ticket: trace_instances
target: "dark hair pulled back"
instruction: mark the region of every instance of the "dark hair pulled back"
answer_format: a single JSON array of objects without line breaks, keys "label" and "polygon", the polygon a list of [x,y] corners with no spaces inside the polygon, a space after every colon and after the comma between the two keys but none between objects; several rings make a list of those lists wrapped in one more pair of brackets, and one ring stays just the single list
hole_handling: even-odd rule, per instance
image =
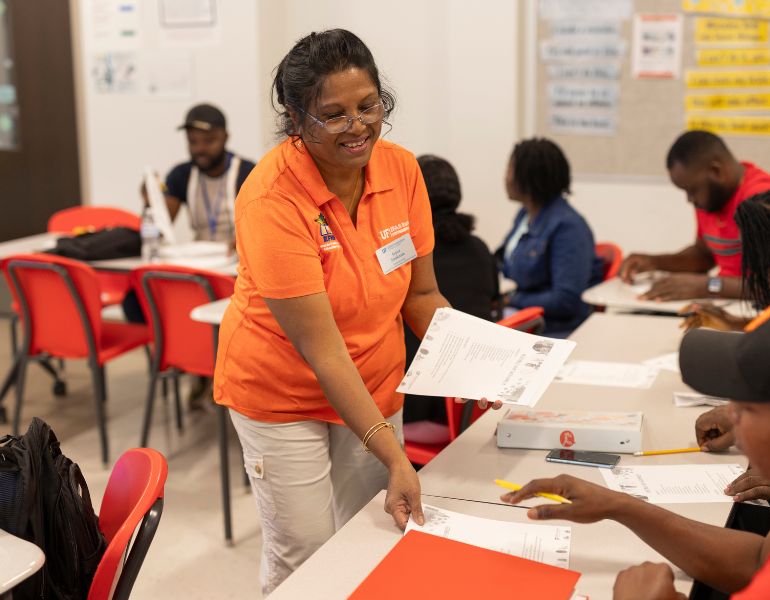
[{"label": "dark hair pulled back", "polygon": [[474,227],[475,220],[473,216],[455,212],[461,200],[461,188],[459,179],[455,170],[449,162],[444,159],[434,155],[422,155],[417,158],[427,189],[432,211],[434,230],[434,234],[437,240],[448,243],[454,243],[465,239],[469,237]]},{"label": "dark hair pulled back", "polygon": [[513,165],[513,175],[516,186],[522,193],[530,196],[540,207],[559,197],[570,193],[571,178],[570,167],[566,157],[559,146],[547,138],[532,138],[521,141],[515,145],[511,158]]},{"label": "dark hair pulled back", "polygon": [[290,137],[298,137],[299,133],[289,114],[289,110],[307,113],[312,102],[319,97],[325,76],[353,67],[367,71],[377,89],[385,109],[385,119],[387,119],[395,107],[395,96],[381,82],[378,69],[370,51],[361,39],[349,31],[342,29],[332,29],[325,31],[312,33],[300,39],[281,61],[276,69],[271,91],[271,104],[278,114],[278,133]]}]

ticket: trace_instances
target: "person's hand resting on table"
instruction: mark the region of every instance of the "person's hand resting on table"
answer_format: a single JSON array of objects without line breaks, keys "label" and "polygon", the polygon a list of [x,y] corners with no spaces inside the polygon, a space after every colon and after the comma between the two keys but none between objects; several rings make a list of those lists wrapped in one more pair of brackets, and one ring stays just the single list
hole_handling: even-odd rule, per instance
[{"label": "person's hand resting on table", "polygon": [[667,564],[646,562],[639,565],[631,567],[620,572],[617,577],[613,589],[613,600],[686,600],[687,596],[676,591],[674,584],[674,576],[671,567]]},{"label": "person's hand resting on table", "polygon": [[707,328],[724,331],[741,331],[748,322],[748,320],[737,316],[732,315],[724,309],[709,302],[693,303],[688,305],[679,311],[680,315],[688,315],[679,326],[687,331],[697,328]]},{"label": "person's hand resting on table", "polygon": [[684,300],[698,298],[702,298],[708,295],[708,291],[707,287],[708,279],[706,275],[695,273],[676,273],[669,274],[654,281],[650,289],[645,293],[639,296],[640,300],[663,301]]},{"label": "person's hand resting on table", "polygon": [[[733,425],[728,406],[720,406],[712,409],[700,415],[696,421],[696,438],[703,451],[725,451],[735,444],[735,437],[733,433]],[[770,478],[764,477],[755,470],[750,468],[727,486],[725,494],[732,496],[734,501],[741,502],[755,500],[770,500]]]}]

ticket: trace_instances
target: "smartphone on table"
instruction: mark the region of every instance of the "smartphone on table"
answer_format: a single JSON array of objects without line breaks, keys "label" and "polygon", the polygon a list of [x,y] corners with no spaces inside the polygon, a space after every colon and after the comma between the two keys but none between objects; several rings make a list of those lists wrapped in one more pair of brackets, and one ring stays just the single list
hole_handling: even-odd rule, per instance
[{"label": "smartphone on table", "polygon": [[565,449],[555,449],[550,451],[546,457],[546,461],[558,463],[571,464],[586,466],[591,466],[605,468],[612,468],[617,465],[620,459],[620,455],[599,452],[577,451]]}]

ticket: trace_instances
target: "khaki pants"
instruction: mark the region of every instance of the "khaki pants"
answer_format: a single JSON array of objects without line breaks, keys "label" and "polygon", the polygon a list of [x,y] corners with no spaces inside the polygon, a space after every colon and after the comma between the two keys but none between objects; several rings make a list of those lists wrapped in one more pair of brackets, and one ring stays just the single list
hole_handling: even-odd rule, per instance
[{"label": "khaki pants", "polygon": [[[241,442],[245,466],[259,510],[263,534],[261,576],[263,595],[270,593],[381,490],[387,488],[388,472],[375,456],[364,452],[359,439],[347,427],[319,421],[305,421],[283,424],[258,422],[230,409],[230,415]],[[399,442],[403,445],[402,410],[386,420],[394,424]]]}]

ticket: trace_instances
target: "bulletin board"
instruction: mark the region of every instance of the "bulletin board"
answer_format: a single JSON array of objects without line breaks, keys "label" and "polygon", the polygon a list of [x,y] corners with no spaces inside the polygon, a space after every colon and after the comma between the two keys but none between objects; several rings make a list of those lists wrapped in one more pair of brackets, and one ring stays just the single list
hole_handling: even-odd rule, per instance
[{"label": "bulletin board", "polygon": [[[762,34],[749,41],[705,43],[703,35],[704,18],[753,21],[757,31],[765,33],[770,17],[770,10],[761,7],[759,15],[725,14],[724,6],[753,4],[739,0],[631,0],[631,18],[608,14],[602,0],[529,0],[522,15],[526,51],[521,66],[526,79],[522,129],[526,134],[548,137],[560,145],[570,160],[574,174],[585,179],[667,180],[665,160],[668,149],[677,136],[688,128],[708,128],[722,137],[737,159],[752,162],[770,171],[770,46]],[[635,14],[681,17],[680,66],[678,76],[633,77],[634,19]],[[572,49],[575,56],[560,60],[543,50],[564,41],[565,22],[569,26],[581,21],[554,20],[554,12],[573,10],[580,3],[596,28],[605,17],[610,17],[625,48],[607,62],[603,56],[580,58],[580,48]],[[607,94],[598,101],[612,105],[613,119],[592,120],[591,114],[607,115],[607,106],[597,109],[584,105],[577,109],[580,119],[563,118],[569,111],[560,106],[553,93],[573,89],[617,90],[617,97]],[[704,50],[711,51],[715,63],[733,48],[753,52],[752,65],[705,65]],[[765,80],[740,87],[713,87],[719,72],[740,73]],[[598,74],[584,68],[603,64],[616,64],[615,72],[599,69]],[[705,73],[710,83],[696,89],[692,78]],[[683,9],[694,5],[716,11],[692,12]],[[582,38],[589,43],[603,38],[587,35]],[[741,105],[736,108],[729,103],[736,99]],[[570,129],[569,124],[589,125]],[[581,67],[569,70],[564,64]],[[700,33],[696,39],[696,26]]]}]

